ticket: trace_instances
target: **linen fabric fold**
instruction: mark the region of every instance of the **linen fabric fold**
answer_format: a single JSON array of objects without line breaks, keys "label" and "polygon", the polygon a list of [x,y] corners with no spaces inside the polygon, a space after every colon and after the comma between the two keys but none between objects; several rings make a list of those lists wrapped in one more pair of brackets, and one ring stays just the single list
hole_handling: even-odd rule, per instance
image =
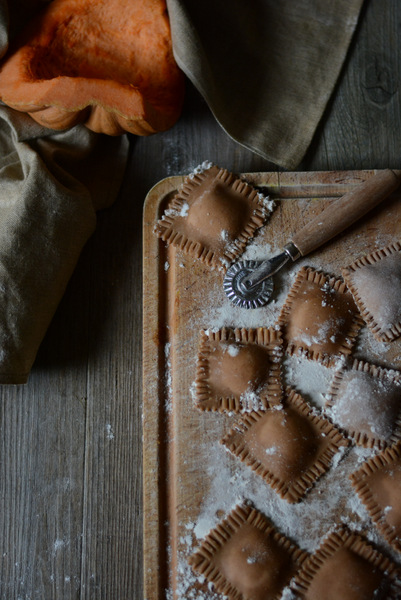
[{"label": "linen fabric fold", "polygon": [[363,0],[254,0],[247,2],[240,0],[202,0],[167,0],[171,24],[174,53],[177,63],[205,99],[218,122],[233,139],[272,162],[287,169],[295,168],[305,155],[337,81],[356,27]]},{"label": "linen fabric fold", "polygon": [[[96,211],[110,205],[118,195],[128,156],[128,136],[114,138],[93,133],[83,126],[79,125],[67,131],[56,133],[37,124],[29,116],[0,105],[0,384],[15,384],[26,383],[38,350],[83,248],[96,226]],[[10,24],[17,30],[18,18],[26,15],[26,9],[34,7],[36,1],[18,0],[10,4],[0,0],[0,56],[7,50]]]},{"label": "linen fabric fold", "polygon": [[[46,137],[39,131],[30,140],[19,141],[15,121],[24,130],[30,129],[31,137],[35,129],[29,117],[13,113],[12,109],[0,107],[0,383],[26,383],[39,347],[76,264],[83,247],[96,227],[96,210],[112,203],[117,196],[124,170],[128,143],[127,138],[107,138],[92,133],[83,126],[78,126],[70,131]],[[29,121],[24,129],[23,120]]]}]

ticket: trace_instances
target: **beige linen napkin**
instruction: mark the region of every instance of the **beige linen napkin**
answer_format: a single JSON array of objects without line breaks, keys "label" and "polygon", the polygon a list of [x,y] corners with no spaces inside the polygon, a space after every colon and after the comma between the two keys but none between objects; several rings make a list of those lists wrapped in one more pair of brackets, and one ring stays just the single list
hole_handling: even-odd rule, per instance
[{"label": "beige linen napkin", "polygon": [[[66,132],[56,133],[38,125],[29,116],[0,105],[0,384],[10,383],[15,384],[26,382],[38,349],[75,266],[82,249],[95,227],[97,209],[110,205],[117,196],[125,168],[128,151],[128,136],[113,138],[92,133],[83,126],[78,126]],[[9,17],[6,0],[0,0],[0,55],[4,54],[8,40]],[[16,20],[23,4],[28,5],[28,0],[10,1],[10,22],[16,29]]]},{"label": "beige linen napkin", "polygon": [[229,0],[167,0],[172,30],[174,52],[178,64],[204,97],[219,123],[232,138],[276,164],[289,169],[296,167],[304,156],[334,88],[356,26],[363,0]]},{"label": "beige linen napkin", "polygon": [[[2,106],[0,114],[0,383],[22,383],[26,382],[38,349],[71,275],[84,245],[94,230],[96,222],[95,210],[111,203],[116,198],[124,169],[128,138],[108,138],[94,134],[81,125],[67,132],[46,137],[27,115],[18,114]],[[28,140],[18,135],[21,130],[30,135]]]}]

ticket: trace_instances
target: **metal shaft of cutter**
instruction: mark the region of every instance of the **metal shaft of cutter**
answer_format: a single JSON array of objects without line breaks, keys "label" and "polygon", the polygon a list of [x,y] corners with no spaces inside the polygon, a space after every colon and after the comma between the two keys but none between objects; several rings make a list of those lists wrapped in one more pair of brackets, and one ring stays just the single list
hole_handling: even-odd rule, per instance
[{"label": "metal shaft of cutter", "polygon": [[247,291],[255,288],[266,279],[272,276],[276,273],[291,259],[294,261],[301,255],[299,251],[294,244],[290,243],[285,246],[283,252],[270,259],[263,261],[255,271],[241,282],[241,286]]}]

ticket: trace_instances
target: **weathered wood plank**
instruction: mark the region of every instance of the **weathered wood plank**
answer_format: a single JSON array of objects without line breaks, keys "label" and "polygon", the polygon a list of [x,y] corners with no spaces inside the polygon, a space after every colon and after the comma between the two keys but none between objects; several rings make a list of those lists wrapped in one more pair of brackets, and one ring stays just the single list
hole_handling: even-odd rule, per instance
[{"label": "weathered wood plank", "polygon": [[[0,387],[0,501],[0,597],[9,600],[64,600],[98,598],[121,600],[142,599],[141,444],[141,285],[141,213],[144,196],[154,184],[168,175],[185,174],[206,159],[238,172],[276,170],[275,166],[234,143],[218,126],[204,102],[190,86],[183,118],[171,131],[147,139],[131,138],[132,157],[120,198],[112,208],[99,215],[99,226],[84,252],[38,356],[31,378],[26,386]],[[400,38],[401,6],[397,0],[370,0],[366,4],[352,49],[335,94],[308,153],[298,170],[397,168],[400,164],[401,115],[399,109]]]},{"label": "weathered wood plank", "polygon": [[370,0],[364,4],[359,25],[337,87],[307,156],[300,167],[305,170],[322,169],[342,169],[399,168],[401,163],[400,158],[400,136],[401,124],[400,101],[400,85],[401,59],[399,50],[400,44],[401,5],[394,1],[384,4],[379,0]]},{"label": "weathered wood plank", "polygon": [[39,366],[27,387],[2,390],[1,413],[1,430],[0,495],[2,502],[0,533],[1,547],[1,569],[0,596],[6,598],[76,598],[80,583],[80,560],[81,548],[84,447],[86,378],[85,373],[75,371],[74,377],[64,377],[68,370],[64,367],[42,370]]}]

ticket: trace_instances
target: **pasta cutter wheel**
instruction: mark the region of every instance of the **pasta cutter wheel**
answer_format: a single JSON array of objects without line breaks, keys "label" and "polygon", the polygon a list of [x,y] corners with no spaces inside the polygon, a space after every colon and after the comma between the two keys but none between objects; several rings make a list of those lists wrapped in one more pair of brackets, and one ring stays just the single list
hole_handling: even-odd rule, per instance
[{"label": "pasta cutter wheel", "polygon": [[272,278],[267,278],[260,282],[256,295],[253,289],[249,289],[242,282],[255,271],[260,265],[262,261],[247,260],[249,261],[241,261],[234,264],[229,268],[225,276],[223,285],[227,296],[236,306],[247,308],[256,308],[264,305],[270,300],[274,287]]},{"label": "pasta cutter wheel", "polygon": [[325,243],[347,228],[371,210],[386,198],[399,186],[400,181],[399,174],[390,169],[386,169],[378,172],[338,200],[333,201],[328,207],[293,236],[291,241],[286,245],[281,253],[270,259],[262,261],[249,260],[236,262],[228,269],[224,278],[223,287],[228,298],[236,305],[247,309],[262,307],[270,301],[274,288],[272,276],[291,260],[295,262],[300,256],[305,256]]}]

